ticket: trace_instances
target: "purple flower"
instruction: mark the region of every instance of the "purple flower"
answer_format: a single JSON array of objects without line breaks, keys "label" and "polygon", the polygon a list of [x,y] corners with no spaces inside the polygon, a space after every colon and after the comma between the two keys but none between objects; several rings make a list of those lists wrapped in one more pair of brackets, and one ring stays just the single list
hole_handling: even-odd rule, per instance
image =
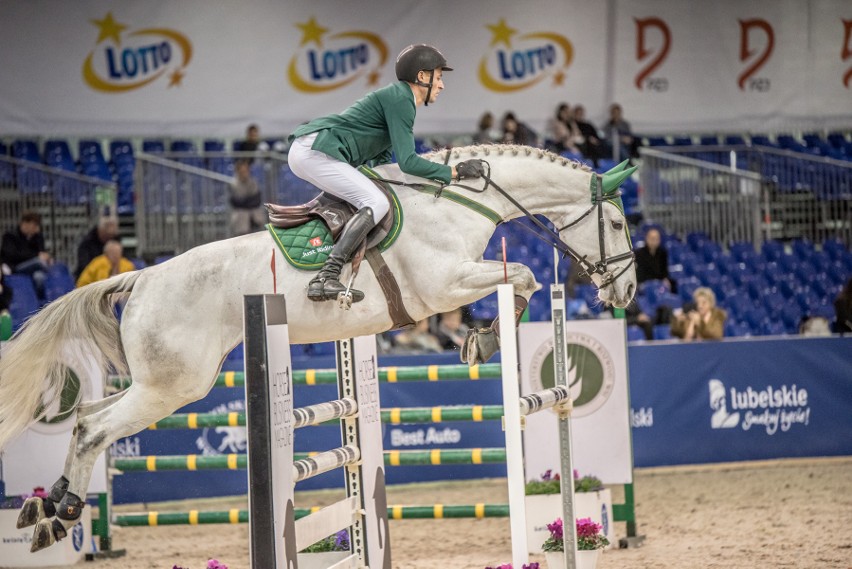
[{"label": "purple flower", "polygon": [[207,569],[228,569],[227,565],[224,564],[215,559],[209,559],[207,565]]},{"label": "purple flower", "polygon": [[553,539],[558,541],[563,539],[563,522],[561,518],[557,518],[557,520],[550,524],[547,524],[547,527],[550,532]]},{"label": "purple flower", "polygon": [[350,549],[350,544],[348,531],[345,529],[338,532],[335,536],[335,550],[342,551]]},{"label": "purple flower", "polygon": [[574,479],[577,480],[581,478],[578,470],[576,469],[573,470]]},{"label": "purple flower", "polygon": [[595,538],[599,533],[602,528],[602,526],[596,523],[589,518],[583,518],[576,521],[576,525],[578,538]]},{"label": "purple flower", "polygon": [[[536,562],[531,562],[533,563],[523,565],[522,569],[540,569],[540,565]],[[512,564],[504,564],[496,567],[487,567],[484,569],[513,569]]]}]

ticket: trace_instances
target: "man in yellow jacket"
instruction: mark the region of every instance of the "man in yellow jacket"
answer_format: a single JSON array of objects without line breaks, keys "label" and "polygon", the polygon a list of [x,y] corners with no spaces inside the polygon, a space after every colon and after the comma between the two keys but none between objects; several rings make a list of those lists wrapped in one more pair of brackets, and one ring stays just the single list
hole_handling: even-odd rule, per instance
[{"label": "man in yellow jacket", "polygon": [[135,267],[131,261],[123,257],[123,249],[120,243],[114,240],[109,240],[104,247],[103,254],[93,259],[84,269],[77,281],[76,285],[78,288],[97,281],[103,280],[115,275],[135,270]]}]

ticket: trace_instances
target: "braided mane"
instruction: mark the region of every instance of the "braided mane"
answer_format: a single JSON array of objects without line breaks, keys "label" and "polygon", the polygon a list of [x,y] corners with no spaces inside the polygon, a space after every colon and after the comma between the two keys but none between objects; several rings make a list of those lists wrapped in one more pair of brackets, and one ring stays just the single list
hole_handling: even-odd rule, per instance
[{"label": "braided mane", "polygon": [[[542,160],[546,158],[553,162],[558,162],[562,165],[580,169],[584,171],[593,171],[590,167],[581,162],[563,157],[547,150],[523,145],[503,144],[486,144],[451,148],[450,153],[451,158],[458,159],[465,153],[475,157],[479,154],[486,156],[494,154],[499,156],[506,155],[516,156],[520,155],[537,157]],[[431,160],[438,158],[442,161],[446,158],[446,150],[438,150],[422,154],[421,157]]]}]

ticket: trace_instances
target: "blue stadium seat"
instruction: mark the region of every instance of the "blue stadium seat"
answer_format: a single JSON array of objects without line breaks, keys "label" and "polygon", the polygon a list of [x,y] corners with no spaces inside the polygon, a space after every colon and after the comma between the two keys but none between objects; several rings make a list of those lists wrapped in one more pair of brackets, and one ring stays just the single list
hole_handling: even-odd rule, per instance
[{"label": "blue stadium seat", "polygon": [[659,136],[654,137],[647,137],[647,145],[651,147],[665,146],[669,146],[669,144],[665,137]]},{"label": "blue stadium seat", "polygon": [[704,146],[715,146],[719,145],[719,137],[715,135],[700,136],[700,144]]},{"label": "blue stadium seat", "polygon": [[129,164],[132,166],[135,162],[132,144],[127,140],[120,140],[112,140],[109,145],[110,157],[114,164],[117,166],[125,164]]},{"label": "blue stadium seat", "polygon": [[41,163],[41,158],[37,143],[31,140],[14,140],[12,146],[12,156],[26,161]]},{"label": "blue stadium seat", "polygon": [[751,135],[751,141],[752,145],[759,146],[773,147],[777,147],[777,145],[772,143],[768,136],[764,135]]},{"label": "blue stadium seat", "polygon": [[783,244],[778,241],[769,241],[762,244],[761,249],[761,255],[768,261],[776,261],[785,254]]},{"label": "blue stadium seat", "polygon": [[725,337],[741,337],[750,336],[751,332],[749,326],[746,324],[741,322],[737,322],[731,319],[727,319],[725,325]]},{"label": "blue stadium seat", "polygon": [[142,151],[146,153],[165,153],[165,145],[164,141],[157,139],[149,139],[143,140],[142,147]]},{"label": "blue stadium seat", "polygon": [[196,152],[195,146],[193,142],[189,140],[173,140],[170,145],[170,151],[175,152]]},{"label": "blue stadium seat", "polygon": [[141,258],[135,257],[136,258],[131,258],[130,260],[133,264],[136,270],[140,270],[146,268],[147,264],[145,260]]},{"label": "blue stadium seat", "polygon": [[653,327],[653,336],[655,340],[665,340],[672,339],[671,328],[670,324],[660,324]]},{"label": "blue stadium seat", "polygon": [[676,146],[691,146],[694,144],[691,136],[675,136],[672,143]]},{"label": "blue stadium seat", "polygon": [[703,246],[709,239],[705,233],[701,232],[691,232],[686,235],[686,241],[690,248],[695,252],[699,252],[702,250]]},{"label": "blue stadium seat", "polygon": [[76,172],[77,168],[76,164],[71,154],[67,141],[63,140],[52,139],[45,142],[44,154],[45,164],[49,166],[71,172]]},{"label": "blue stadium seat", "polygon": [[627,341],[632,342],[645,341],[645,335],[643,329],[636,325],[629,325],[627,328]]},{"label": "blue stadium seat", "polygon": [[52,301],[69,292],[75,288],[75,281],[68,268],[65,264],[57,262],[50,266],[47,272],[47,277],[45,281],[45,298],[48,302]]},{"label": "blue stadium seat", "polygon": [[30,315],[36,312],[41,307],[31,278],[26,275],[12,274],[4,277],[4,284],[10,288],[13,292],[12,299],[9,309],[13,323],[13,327],[16,331]]},{"label": "blue stadium seat", "polygon": [[203,144],[204,152],[224,152],[226,148],[224,141],[212,139],[206,139]]},{"label": "blue stadium seat", "polygon": [[784,335],[788,333],[783,322],[778,320],[768,320],[763,322],[760,328],[760,333],[763,335]]},{"label": "blue stadium seat", "polygon": [[838,132],[832,132],[827,135],[827,140],[830,144],[836,148],[841,148],[848,142],[844,133]]},{"label": "blue stadium seat", "polygon": [[745,145],[745,139],[740,135],[729,135],[725,137],[725,145]]}]

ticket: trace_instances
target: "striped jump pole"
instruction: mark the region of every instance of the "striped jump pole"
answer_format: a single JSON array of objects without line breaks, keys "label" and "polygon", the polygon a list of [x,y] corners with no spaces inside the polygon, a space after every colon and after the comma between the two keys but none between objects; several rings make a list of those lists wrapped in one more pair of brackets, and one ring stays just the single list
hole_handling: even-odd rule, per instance
[{"label": "striped jump pole", "polygon": [[[208,456],[200,455],[160,456],[154,455],[138,457],[114,457],[110,462],[111,467],[122,472],[192,471],[201,470],[241,470],[247,468],[247,457],[244,453]],[[506,458],[505,448],[475,448],[471,449],[445,449],[384,451],[384,466],[455,465],[496,464],[505,463]],[[294,460],[300,460],[316,456],[320,453],[294,453]]]},{"label": "striped jump pole", "polygon": [[[283,569],[299,566],[300,550],[343,529],[350,529],[350,553],[340,566],[391,569],[385,491],[378,381],[374,336],[338,341],[336,345],[338,400],[299,409],[293,407],[293,376],[285,300],[281,295],[257,295],[244,298],[246,411],[243,421],[248,427],[248,449],[250,544],[250,562],[253,569]],[[340,467],[344,467],[347,498],[303,517],[296,517],[294,483]],[[293,442],[296,428],[336,419],[340,421],[343,445],[336,449],[294,461]]]},{"label": "striped jump pole", "polygon": [[[502,371],[500,362],[470,366],[465,364],[457,365],[437,365],[401,367],[393,366],[379,368],[379,381],[390,383],[430,381],[455,381],[489,379],[500,379]],[[335,384],[337,382],[336,369],[308,369],[306,370],[292,370],[294,384],[303,385]],[[217,377],[214,387],[244,387],[245,381],[245,372],[231,372],[221,372]],[[124,389],[130,385],[131,381],[129,377],[112,376],[108,379],[110,386],[116,389]]]},{"label": "striped jump pole", "polygon": [[[194,510],[179,512],[153,512],[122,514],[115,516],[113,524],[124,527],[139,526],[226,524],[249,523],[249,510],[239,509],[221,511],[202,511]],[[466,518],[473,519],[509,517],[509,505],[477,503],[470,505],[446,505],[442,504],[405,506],[401,505],[391,505],[387,507],[386,516],[390,519],[398,520],[409,519],[453,519]],[[320,511],[322,508],[294,509],[294,517],[298,520]]]}]

